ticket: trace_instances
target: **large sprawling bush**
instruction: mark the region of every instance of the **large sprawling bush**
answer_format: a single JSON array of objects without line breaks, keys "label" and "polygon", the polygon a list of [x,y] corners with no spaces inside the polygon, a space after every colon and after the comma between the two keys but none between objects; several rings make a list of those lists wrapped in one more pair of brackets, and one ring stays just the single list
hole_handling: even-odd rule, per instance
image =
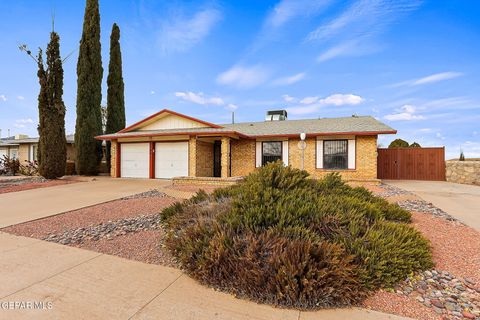
[{"label": "large sprawling bush", "polygon": [[373,195],[364,188],[353,188],[344,183],[338,174],[332,174],[321,180],[309,179],[306,172],[284,166],[280,163],[272,163],[258,170],[236,186],[217,190],[212,196],[200,191],[194,198],[165,209],[163,213],[164,222],[169,232],[167,244],[187,273],[206,285],[260,302],[305,309],[356,304],[377,288],[391,286],[414,271],[430,268],[432,264],[428,241],[409,225],[410,214],[401,208]]}]

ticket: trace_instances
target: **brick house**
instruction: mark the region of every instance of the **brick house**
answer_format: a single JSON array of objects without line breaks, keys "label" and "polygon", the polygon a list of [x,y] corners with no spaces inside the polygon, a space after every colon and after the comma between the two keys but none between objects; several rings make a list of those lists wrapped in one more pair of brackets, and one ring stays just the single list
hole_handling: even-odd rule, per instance
[{"label": "brick house", "polygon": [[[26,161],[37,161],[37,155],[39,137],[29,137],[26,135],[17,135],[15,136],[1,139],[0,144],[0,157],[4,156],[8,156],[11,158],[19,159],[22,164]],[[67,162],[72,162],[75,160],[74,135],[66,135],[67,147]]]},{"label": "brick house", "polygon": [[[333,171],[339,172],[346,180],[371,180],[377,177],[377,135],[382,134],[395,134],[396,130],[369,116],[360,116],[298,120],[287,120],[287,114],[284,110],[268,112],[266,121],[217,125],[165,109],[142,120],[116,133],[100,136],[96,139],[111,140],[111,176],[130,178],[172,178],[189,180],[193,179],[206,181],[247,175],[259,167],[271,161],[279,160],[296,168],[303,168],[316,178]],[[300,133],[305,133],[305,141],[301,142]]]}]

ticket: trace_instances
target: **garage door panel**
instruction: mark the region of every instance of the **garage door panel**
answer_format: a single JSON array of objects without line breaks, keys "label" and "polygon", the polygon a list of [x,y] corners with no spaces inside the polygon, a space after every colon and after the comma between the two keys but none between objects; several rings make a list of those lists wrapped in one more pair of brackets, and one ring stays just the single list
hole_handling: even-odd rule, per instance
[{"label": "garage door panel", "polygon": [[161,143],[156,143],[155,150],[155,178],[172,178],[178,176],[188,176],[188,142],[163,142]]},{"label": "garage door panel", "polygon": [[121,177],[136,178],[149,178],[149,158],[149,143],[125,143],[121,145]]}]

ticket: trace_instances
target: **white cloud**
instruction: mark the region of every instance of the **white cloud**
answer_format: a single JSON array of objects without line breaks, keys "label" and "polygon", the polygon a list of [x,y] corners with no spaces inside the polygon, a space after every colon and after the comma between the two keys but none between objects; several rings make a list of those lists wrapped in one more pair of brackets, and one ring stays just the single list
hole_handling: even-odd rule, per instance
[{"label": "white cloud", "polygon": [[404,121],[421,120],[425,119],[425,117],[421,115],[416,115],[417,109],[415,106],[407,104],[396,110],[398,112],[391,114],[387,115],[384,117],[386,120],[393,121]]},{"label": "white cloud", "polygon": [[229,104],[224,108],[230,111],[234,111],[238,109],[238,106],[234,104],[231,103]]},{"label": "white cloud", "polygon": [[6,102],[8,100],[6,96],[2,94],[1,96],[0,94],[0,100],[4,102]]},{"label": "white cloud", "polygon": [[352,94],[335,94],[326,98],[321,101],[323,104],[330,105],[340,106],[345,105],[356,105],[362,103],[365,99],[360,96]]},{"label": "white cloud", "polygon": [[329,41],[335,43],[316,59],[321,62],[326,61],[341,56],[354,56],[369,54],[377,51],[382,47],[372,43],[373,39],[384,31],[390,25],[400,18],[403,14],[411,11],[417,8],[423,2],[415,0],[358,0],[334,18],[319,26],[307,36],[306,41],[320,41],[324,42]]},{"label": "white cloud", "polygon": [[265,23],[267,27],[277,28],[282,26],[294,18],[301,16],[306,16],[311,15],[316,13],[327,6],[327,5],[333,1],[329,0],[282,0],[275,6],[268,16]]},{"label": "white cloud", "polygon": [[177,17],[171,21],[167,22],[162,26],[159,38],[160,45],[165,53],[186,51],[203,40],[222,17],[221,12],[215,9],[206,9],[195,13],[191,18]]},{"label": "white cloud", "polygon": [[215,105],[220,106],[225,105],[225,103],[222,98],[218,97],[206,97],[202,92],[196,93],[188,91],[189,92],[175,92],[175,96],[187,101],[197,104],[204,105]]},{"label": "white cloud", "polygon": [[352,40],[358,36],[368,35],[379,31],[396,20],[403,13],[414,10],[420,5],[422,1],[412,0],[358,0],[349,7],[338,16],[327,23],[323,24],[318,27],[308,35],[308,40],[321,40],[335,37],[343,32],[353,31]]},{"label": "white cloud", "polygon": [[463,73],[457,72],[442,72],[444,73],[439,73],[435,74],[422,78],[418,79],[414,81],[413,85],[418,85],[432,83],[440,81],[442,81],[455,78],[463,75]]},{"label": "white cloud", "polygon": [[310,104],[314,103],[318,101],[319,97],[314,96],[312,97],[306,97],[301,100],[300,101],[301,104]]},{"label": "white cloud", "polygon": [[352,94],[334,94],[320,100],[318,97],[306,97],[299,101],[303,105],[287,108],[290,113],[299,115],[302,114],[308,114],[316,112],[322,107],[330,105],[338,106],[351,105],[356,105],[364,102],[364,98],[360,96]]},{"label": "white cloud", "polygon": [[438,131],[435,135],[438,139],[443,140],[447,139],[439,132]]},{"label": "white cloud", "polygon": [[16,99],[20,100],[24,100],[25,98],[22,96],[20,95],[16,97],[18,98]]},{"label": "white cloud", "polygon": [[286,102],[292,102],[296,101],[296,98],[291,96],[287,94],[283,95],[282,96],[283,100]]},{"label": "white cloud", "polygon": [[259,65],[247,67],[236,65],[222,73],[217,76],[217,82],[224,85],[228,85],[242,89],[252,88],[266,82],[269,76],[269,71],[265,68]]},{"label": "white cloud", "polygon": [[32,119],[28,118],[26,119],[21,119],[15,120],[15,122],[14,126],[18,128],[23,128],[27,126],[25,125],[32,124],[35,122]]},{"label": "white cloud", "polygon": [[445,72],[439,73],[434,74],[420,78],[405,81],[401,82],[391,85],[391,87],[410,86],[415,86],[433,83],[447,80],[456,78],[464,75],[460,72],[456,72],[450,71],[449,72]]},{"label": "white cloud", "polygon": [[151,95],[155,95],[153,94],[157,93],[153,90],[151,90],[150,93]]},{"label": "white cloud", "polygon": [[272,84],[276,86],[280,86],[293,84],[300,81],[304,79],[306,75],[306,73],[302,72],[303,73],[298,73],[294,75],[286,77],[279,78],[273,81]]}]

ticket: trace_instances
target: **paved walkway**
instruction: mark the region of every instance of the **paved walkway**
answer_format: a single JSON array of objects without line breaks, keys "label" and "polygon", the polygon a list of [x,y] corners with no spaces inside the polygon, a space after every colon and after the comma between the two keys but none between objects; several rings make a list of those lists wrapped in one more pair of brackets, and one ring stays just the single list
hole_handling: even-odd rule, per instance
[{"label": "paved walkway", "polygon": [[39,310],[27,310],[23,309],[11,310],[0,308],[0,319],[170,319],[174,320],[187,319],[281,320],[348,319],[354,320],[385,319],[399,320],[406,318],[360,309],[329,310],[316,312],[300,312],[295,310],[279,309],[234,298],[230,295],[218,292],[200,285],[176,269],[155,265],[151,265],[107,255],[29,238],[15,236],[0,232],[0,302],[4,307],[7,302],[36,302],[51,303],[51,309]]},{"label": "paved walkway", "polygon": [[426,201],[433,203],[436,206],[478,231],[480,231],[480,186],[467,185],[438,181],[421,181],[399,180],[386,180],[384,182],[401,188],[414,193]]},{"label": "paved walkway", "polygon": [[129,179],[114,179],[107,177],[97,177],[93,182],[91,177],[82,182],[69,184],[1,194],[0,195],[0,228],[65,212],[117,199],[126,196],[146,191],[155,188],[160,188],[171,183],[169,180]]}]

